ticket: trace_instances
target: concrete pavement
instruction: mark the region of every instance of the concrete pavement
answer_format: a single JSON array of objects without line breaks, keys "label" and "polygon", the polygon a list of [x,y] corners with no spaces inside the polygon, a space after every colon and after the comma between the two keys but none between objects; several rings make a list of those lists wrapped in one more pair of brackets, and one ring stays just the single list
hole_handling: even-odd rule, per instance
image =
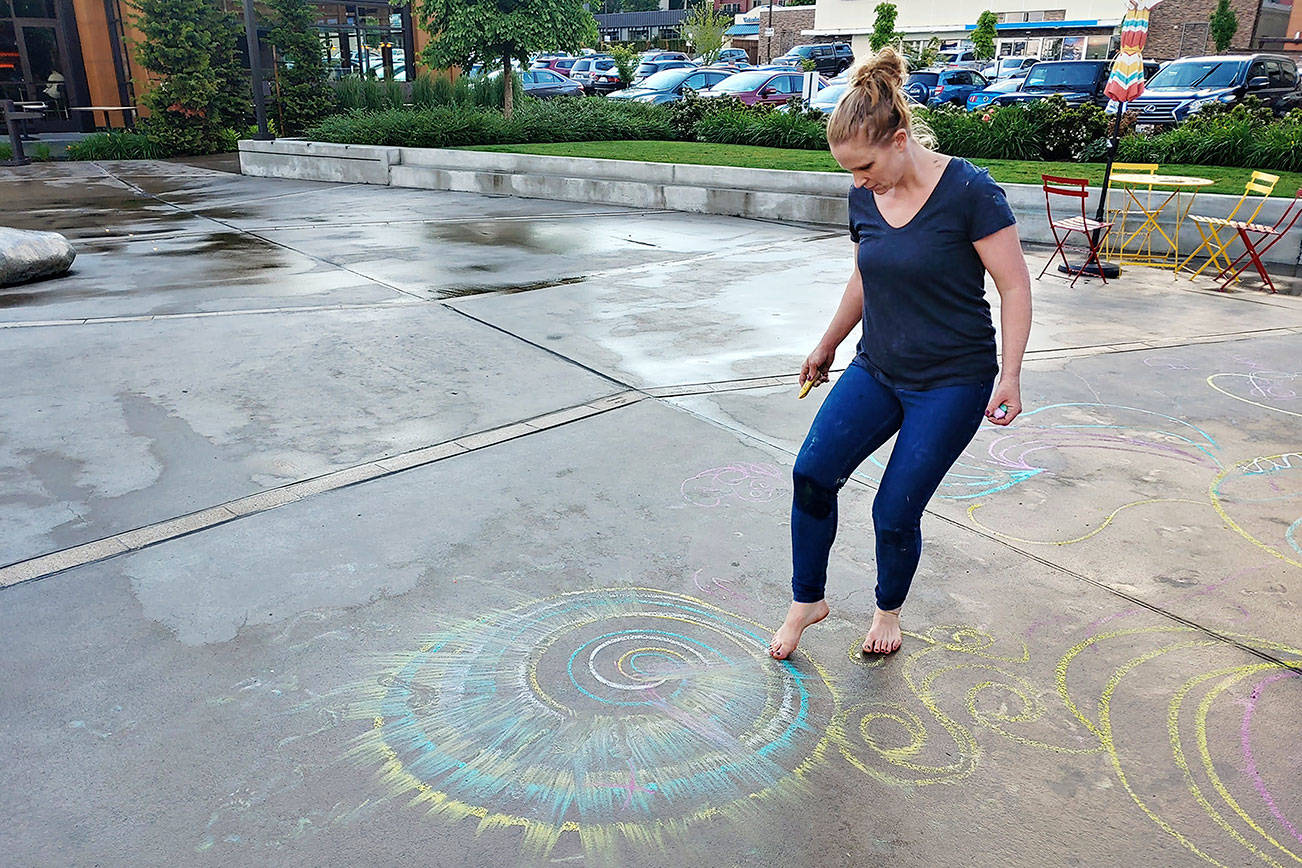
[{"label": "concrete pavement", "polygon": [[866,463],[845,490],[828,591],[833,616],[807,633],[798,660],[774,665],[762,651],[788,600],[789,465],[824,392],[797,403],[792,374],[824,326],[849,266],[847,241],[823,230],[737,219],[497,197],[248,178],[168,162],[32,166],[0,174],[0,223],[65,231],[79,246],[74,273],[57,281],[0,291],[0,654],[0,779],[9,815],[0,843],[12,864],[687,864],[1290,864],[1302,859],[1302,761],[1295,750],[1302,693],[1302,297],[1210,292],[1211,284],[1135,268],[1113,285],[1036,282],[1036,324],[1023,382],[1027,413],[1011,429],[984,428],[923,519],[928,547],[905,614],[905,648],[884,661],[855,653],[873,609],[871,500],[879,465]]}]

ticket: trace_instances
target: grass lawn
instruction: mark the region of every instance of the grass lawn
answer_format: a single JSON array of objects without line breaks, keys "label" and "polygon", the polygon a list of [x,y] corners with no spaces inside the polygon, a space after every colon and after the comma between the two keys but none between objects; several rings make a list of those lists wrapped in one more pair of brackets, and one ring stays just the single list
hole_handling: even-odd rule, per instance
[{"label": "grass lawn", "polygon": [[[480,146],[472,150],[628,160],[643,162],[667,162],[703,165],[741,166],[755,168],[837,172],[841,170],[829,153],[822,151],[798,150],[751,146],[662,141],[600,141],[586,142]],[[975,159],[973,163],[988,168],[995,180],[1004,183],[1022,183],[1039,184],[1041,174],[1075,177],[1088,176],[1093,184],[1101,184],[1104,167],[1101,163],[1052,163]],[[1162,173],[1203,177],[1217,181],[1214,186],[1202,188],[1202,192],[1241,194],[1251,171],[1241,168],[1171,164],[1161,166]],[[1275,189],[1274,196],[1292,197],[1302,184],[1302,172],[1279,172],[1281,179]]]}]

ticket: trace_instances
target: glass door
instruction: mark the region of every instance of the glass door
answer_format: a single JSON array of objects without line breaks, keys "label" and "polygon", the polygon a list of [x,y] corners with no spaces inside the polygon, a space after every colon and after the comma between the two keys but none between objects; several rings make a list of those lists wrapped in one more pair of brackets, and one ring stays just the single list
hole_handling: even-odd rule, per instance
[{"label": "glass door", "polygon": [[76,73],[68,63],[69,55],[54,0],[0,0],[0,97],[19,101],[43,103],[46,107],[44,120],[29,123],[28,129],[48,132],[76,130],[80,128],[82,119],[69,110],[69,77]]}]

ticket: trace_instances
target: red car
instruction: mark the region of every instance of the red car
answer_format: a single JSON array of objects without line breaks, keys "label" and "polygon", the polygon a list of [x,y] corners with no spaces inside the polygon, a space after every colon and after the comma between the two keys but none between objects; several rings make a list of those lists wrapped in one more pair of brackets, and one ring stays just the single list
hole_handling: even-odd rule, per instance
[{"label": "red car", "polygon": [[553,57],[549,58],[541,58],[533,62],[531,69],[549,69],[565,77],[569,76],[578,58],[572,57]]},{"label": "red car", "polygon": [[[764,104],[780,105],[792,98],[801,96],[803,89],[803,73],[768,70],[746,70],[731,76],[713,87],[701,92],[702,97],[734,96],[747,105]],[[827,85],[827,80],[819,76],[817,89],[820,90]]]}]

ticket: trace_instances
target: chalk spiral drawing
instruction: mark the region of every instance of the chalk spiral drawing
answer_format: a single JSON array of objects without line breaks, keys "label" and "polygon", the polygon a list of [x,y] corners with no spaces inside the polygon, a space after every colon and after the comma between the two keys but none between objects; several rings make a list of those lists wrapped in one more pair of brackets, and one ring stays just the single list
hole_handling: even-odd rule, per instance
[{"label": "chalk spiral drawing", "polygon": [[[1038,661],[1024,638],[1002,638],[972,625],[944,625],[905,634],[916,649],[891,659],[849,653],[864,669],[852,668],[838,680],[802,651],[791,662],[769,660],[765,627],[691,597],[647,588],[614,588],[561,594],[454,626],[393,659],[351,714],[369,722],[350,758],[373,766],[389,794],[434,817],[477,820],[478,832],[519,828],[526,853],[545,857],[564,837],[575,836],[587,854],[611,854],[622,845],[652,850],[688,843],[687,830],[710,822],[756,823],[788,802],[812,798],[826,764],[843,761],[882,785],[907,787],[957,785],[978,773],[995,737],[1014,747],[1066,756],[1099,756],[1143,815],[1193,853],[1216,865],[1233,865],[1244,849],[1270,865],[1302,861],[1302,836],[1282,797],[1295,795],[1293,777],[1281,767],[1278,740],[1258,744],[1253,733],[1297,705],[1297,672],[1260,660],[1224,667],[1224,643],[1182,626],[1111,627],[1075,642],[1067,651]],[[1302,650],[1234,633],[1237,641],[1302,666]],[[884,684],[863,684],[863,678],[904,682],[891,701],[846,701],[883,693]],[[1087,626],[1084,633],[1140,612],[1121,612]],[[1183,788],[1170,790],[1172,764]],[[1154,719],[1168,721],[1166,732],[1153,730]]]},{"label": "chalk spiral drawing", "polygon": [[680,489],[684,499],[695,505],[705,507],[717,507],[731,501],[745,503],[759,503],[771,501],[784,487],[785,474],[775,465],[768,463],[739,462],[703,471],[685,480]]},{"label": "chalk spiral drawing", "polygon": [[760,625],[693,598],[652,589],[628,588],[569,593],[493,614],[429,638],[413,652],[395,660],[367,702],[371,728],[355,749],[354,756],[376,764],[390,792],[433,814],[478,819],[480,830],[513,827],[523,830],[525,850],[537,855],[548,854],[564,834],[576,834],[586,852],[607,851],[619,842],[654,846],[681,839],[688,826],[717,818],[751,819],[769,799],[802,798],[803,779],[826,753],[836,698],[824,672],[808,658],[777,664],[767,656],[769,632]]}]

